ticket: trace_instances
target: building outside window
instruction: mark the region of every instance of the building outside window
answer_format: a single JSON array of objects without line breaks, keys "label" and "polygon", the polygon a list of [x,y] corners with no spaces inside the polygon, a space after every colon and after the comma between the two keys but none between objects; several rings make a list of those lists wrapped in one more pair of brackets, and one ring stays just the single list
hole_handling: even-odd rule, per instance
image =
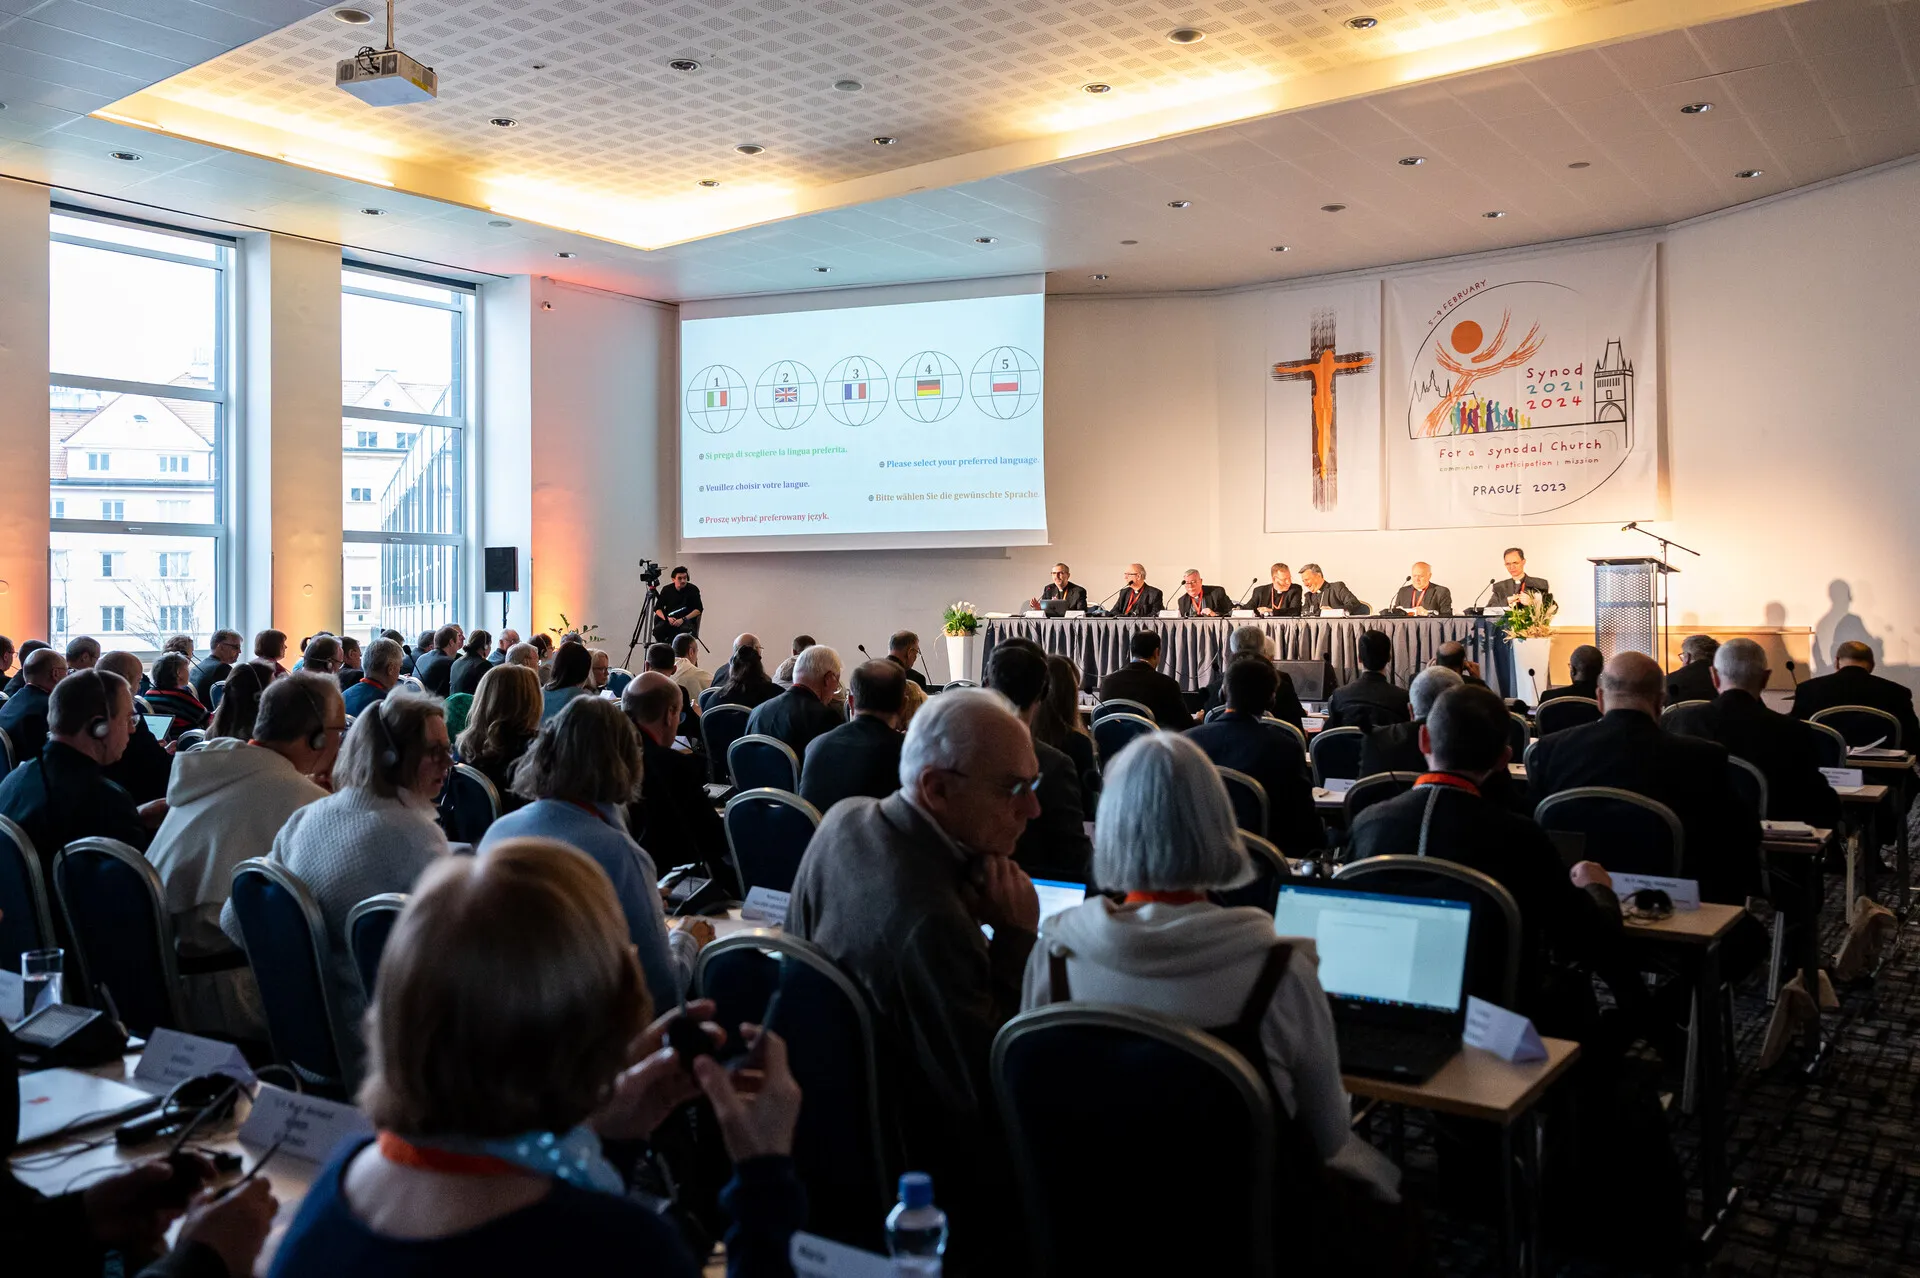
[{"label": "building outside window", "polygon": [[354,487],[349,490],[349,500],[356,503],[373,501],[373,490],[369,487]]},{"label": "building outside window", "polygon": [[125,520],[125,500],[101,500],[101,520]]},{"label": "building outside window", "polygon": [[101,608],[101,631],[111,633],[120,633],[126,631],[126,606],[115,606],[105,606]]},{"label": "building outside window", "polygon": [[191,609],[181,605],[168,605],[162,607],[160,611],[161,627],[177,633],[191,633],[194,628],[194,621]]}]

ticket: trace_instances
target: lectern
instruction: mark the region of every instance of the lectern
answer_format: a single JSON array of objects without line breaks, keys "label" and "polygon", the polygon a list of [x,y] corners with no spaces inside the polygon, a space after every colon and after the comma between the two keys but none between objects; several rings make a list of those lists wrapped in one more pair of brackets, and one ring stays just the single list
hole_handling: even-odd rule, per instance
[{"label": "lectern", "polygon": [[1657,557],[1647,557],[1593,558],[1596,645],[1606,659],[1620,652],[1641,652],[1665,666],[1668,594],[1667,575],[1679,571]]}]

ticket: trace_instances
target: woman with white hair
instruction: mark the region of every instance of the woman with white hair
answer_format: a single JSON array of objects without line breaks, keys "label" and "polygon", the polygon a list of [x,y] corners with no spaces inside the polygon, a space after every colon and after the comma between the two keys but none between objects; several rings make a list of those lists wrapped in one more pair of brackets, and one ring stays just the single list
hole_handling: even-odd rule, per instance
[{"label": "woman with white hair", "polygon": [[1134,1006],[1204,1029],[1237,1048],[1268,1081],[1280,1121],[1289,1116],[1323,1163],[1366,1186],[1379,1200],[1396,1201],[1399,1172],[1383,1155],[1352,1134],[1329,1004],[1317,977],[1317,955],[1309,938],[1276,937],[1272,917],[1258,909],[1220,907],[1206,893],[1244,881],[1250,872],[1223,783],[1205,753],[1178,734],[1159,732],[1137,739],[1116,757],[1106,774],[1094,844],[1094,877],[1106,890],[1126,894],[1120,904],[1102,895],[1043,920],[1024,975],[1023,1008],[1071,1000]]}]

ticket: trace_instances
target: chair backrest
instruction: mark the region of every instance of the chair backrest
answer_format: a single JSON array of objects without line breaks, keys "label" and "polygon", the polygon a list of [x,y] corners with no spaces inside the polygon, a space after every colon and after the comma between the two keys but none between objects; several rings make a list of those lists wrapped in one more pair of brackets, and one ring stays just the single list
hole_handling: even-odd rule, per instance
[{"label": "chair backrest", "polygon": [[224,695],[227,680],[223,678],[214,682],[209,685],[209,697],[208,706],[210,710],[217,709]]},{"label": "chair backrest", "polygon": [[373,996],[379,964],[389,936],[408,900],[407,894],[382,893],[361,901],[351,908],[346,919],[344,932],[363,991],[370,1002]]},{"label": "chair backrest", "polygon": [[1677,816],[1666,805],[1623,788],[1594,786],[1572,788],[1549,796],[1538,803],[1533,817],[1544,830],[1583,834],[1587,858],[1619,872],[1675,877],[1681,875],[1684,856],[1684,834]]},{"label": "chair backrest", "polygon": [[1665,728],[1672,731],[1673,717],[1677,711],[1686,710],[1690,711],[1699,707],[1713,705],[1711,701],[1697,698],[1672,703],[1663,709],[1661,715],[1661,725]]},{"label": "chair backrest", "polygon": [[1603,715],[1598,701],[1591,698],[1564,696],[1541,701],[1534,711],[1534,722],[1539,735],[1543,737],[1552,733],[1599,720]]},{"label": "chair backrest", "polygon": [[1767,820],[1770,813],[1770,794],[1767,780],[1759,768],[1749,761],[1729,754],[1729,781],[1733,790],[1750,809],[1758,820]]},{"label": "chair backrest", "polygon": [[[1274,1273],[1276,1115],[1265,1081],[1238,1053],[1214,1037],[1165,1017],[1126,1007],[1067,1002],[1035,1009],[1008,1021],[994,1042],[990,1070],[1030,1224],[1032,1274],[1191,1273],[1195,1259],[1192,1236],[1179,1229],[1141,1229],[1142,1221],[1206,1221],[1206,1270],[1210,1275],[1270,1278]],[[1177,1174],[1140,1174],[1148,1167]]]},{"label": "chair backrest", "polygon": [[1093,723],[1110,714],[1122,713],[1137,715],[1157,724],[1157,719],[1152,709],[1145,704],[1131,699],[1114,697],[1099,701],[1090,712],[1089,721]]},{"label": "chair backrest", "polygon": [[794,750],[782,740],[766,734],[747,734],[732,741],[727,750],[728,770],[736,787],[742,790],[765,788],[787,791],[797,791],[800,771],[800,762]]},{"label": "chair backrest", "polygon": [[136,712],[142,715],[151,715],[155,713],[151,704],[145,697],[135,695],[133,699],[133,705]]},{"label": "chair backrest", "polygon": [[207,732],[202,729],[193,729],[180,733],[175,740],[175,754],[183,753],[200,746],[207,740]]},{"label": "chair backrest", "polygon": [[1816,723],[1829,725],[1839,732],[1851,748],[1864,748],[1877,743],[1894,748],[1903,748],[1900,720],[1892,714],[1875,707],[1855,705],[1829,707],[1813,714],[1810,719]]},{"label": "chair backrest", "polygon": [[724,812],[724,825],[735,868],[744,889],[762,887],[782,892],[791,891],[795,874],[822,816],[808,801],[783,788],[762,788],[741,791],[728,800]]},{"label": "chair backrest", "polygon": [[1257,908],[1271,916],[1277,906],[1280,883],[1291,876],[1291,867],[1278,847],[1265,838],[1243,830],[1239,832],[1242,847],[1253,867],[1253,876],[1248,882],[1236,888],[1215,890],[1209,893],[1210,899],[1220,906]]},{"label": "chair backrest", "polygon": [[148,1038],[157,1026],[184,1030],[187,1025],[171,921],[165,907],[164,890],[156,870],[139,851],[113,838],[84,838],[68,844],[53,860],[54,890],[70,936],[78,953],[81,983],[93,1007],[115,1009],[129,1033]]},{"label": "chair backrest", "polygon": [[10,736],[0,728],[0,776],[3,776],[15,766],[15,755]]},{"label": "chair backrest", "polygon": [[720,684],[711,684],[697,695],[696,702],[703,715],[712,705],[723,689]]},{"label": "chair backrest", "polygon": [[1296,741],[1304,754],[1308,748],[1308,738],[1304,730],[1289,721],[1281,719],[1272,715],[1262,717],[1261,723],[1266,727],[1284,731],[1292,736]]},{"label": "chair backrest", "polygon": [[1233,769],[1218,766],[1217,770],[1226,788],[1233,809],[1237,827],[1241,830],[1266,838],[1269,824],[1269,801],[1264,788],[1255,778]]},{"label": "chair backrest", "polygon": [[1098,758],[1103,768],[1128,744],[1138,737],[1157,731],[1156,722],[1150,717],[1124,712],[1116,712],[1093,719],[1091,729]]},{"label": "chair backrest", "polygon": [[1528,744],[1522,756],[1523,769],[1531,776],[1531,757],[1539,743],[1540,738],[1536,738]]},{"label": "chair backrest", "polygon": [[1516,1009],[1523,929],[1517,902],[1500,883],[1480,871],[1437,857],[1385,855],[1352,862],[1335,871],[1335,886],[1403,896],[1431,897],[1468,902],[1472,909],[1468,943],[1466,993],[1510,1009]]},{"label": "chair backrest", "polygon": [[942,686],[942,690],[956,688],[976,688],[981,685],[976,681],[968,678],[951,678]]},{"label": "chair backrest", "polygon": [[[884,1223],[895,1190],[888,1176],[897,1142],[883,1115],[877,1050],[871,1012],[861,991],[822,951],[802,940],[767,930],[733,934],[706,947],[700,954],[695,979],[698,995],[716,1001],[715,1021],[727,1031],[729,1044],[741,1043],[741,1023],[765,1023],[787,1041],[791,1068],[806,1100],[794,1134],[793,1158],[808,1199],[808,1230],[847,1245],[885,1252]],[[767,1015],[777,990],[778,1002]]]},{"label": "chair backrest", "polygon": [[1203,718],[1203,723],[1214,723],[1227,713],[1228,708],[1224,704],[1205,711]]},{"label": "chair backrest", "polygon": [[18,972],[21,954],[29,950],[49,948],[59,944],[54,924],[40,858],[28,835],[14,821],[0,816],[0,969]]},{"label": "chair backrest", "polygon": [[1314,736],[1309,747],[1314,785],[1324,787],[1328,779],[1357,779],[1359,775],[1359,762],[1365,740],[1365,733],[1358,726],[1344,726],[1324,730]]},{"label": "chair backrest", "polygon": [[457,764],[451,769],[438,806],[439,822],[450,842],[463,842],[477,845],[500,814],[501,802],[497,789],[486,775],[470,765]]},{"label": "chair backrest", "polygon": [[1343,797],[1344,812],[1350,830],[1355,817],[1375,804],[1408,792],[1414,787],[1421,774],[1409,771],[1390,771],[1359,778]]},{"label": "chair backrest", "polygon": [[331,960],[331,946],[319,907],[304,882],[276,862],[257,858],[244,861],[233,871],[231,899],[252,970],[259,985],[275,1059],[290,1068],[307,1085],[341,1097],[348,1091],[340,1024],[326,976]]},{"label": "chair backrest", "polygon": [[731,780],[727,758],[728,750],[735,741],[745,735],[750,711],[748,707],[727,703],[715,705],[703,711],[701,718],[701,734],[708,756],[710,780],[717,784],[728,784]]},{"label": "chair backrest", "polygon": [[1836,768],[1845,767],[1848,748],[1847,739],[1831,724],[1810,720],[1807,724],[1814,737],[1818,766]]},{"label": "chair backrest", "polygon": [[1513,758],[1516,762],[1523,757],[1531,739],[1531,726],[1525,716],[1514,712],[1510,712],[1510,739],[1509,743]]}]

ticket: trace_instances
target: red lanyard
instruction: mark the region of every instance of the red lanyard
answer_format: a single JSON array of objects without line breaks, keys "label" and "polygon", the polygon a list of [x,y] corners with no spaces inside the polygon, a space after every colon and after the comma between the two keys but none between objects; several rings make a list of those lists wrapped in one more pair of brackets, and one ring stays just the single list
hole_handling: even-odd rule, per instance
[{"label": "red lanyard", "polygon": [[1446,773],[1431,772],[1420,775],[1416,782],[1416,787],[1430,785],[1448,786],[1463,790],[1476,796],[1480,794],[1479,786],[1464,777]]},{"label": "red lanyard", "polygon": [[561,800],[570,804],[589,814],[602,823],[606,823],[606,819],[602,812],[592,805],[571,799]]},{"label": "red lanyard", "polygon": [[497,1177],[529,1174],[510,1162],[493,1156],[460,1154],[427,1146],[416,1145],[389,1131],[378,1132],[377,1143],[381,1154],[388,1162],[398,1165],[456,1175],[483,1177]]},{"label": "red lanyard", "polygon": [[1205,893],[1186,891],[1131,891],[1126,894],[1124,904],[1131,905],[1154,903],[1162,903],[1180,905],[1204,902],[1208,899]]}]

